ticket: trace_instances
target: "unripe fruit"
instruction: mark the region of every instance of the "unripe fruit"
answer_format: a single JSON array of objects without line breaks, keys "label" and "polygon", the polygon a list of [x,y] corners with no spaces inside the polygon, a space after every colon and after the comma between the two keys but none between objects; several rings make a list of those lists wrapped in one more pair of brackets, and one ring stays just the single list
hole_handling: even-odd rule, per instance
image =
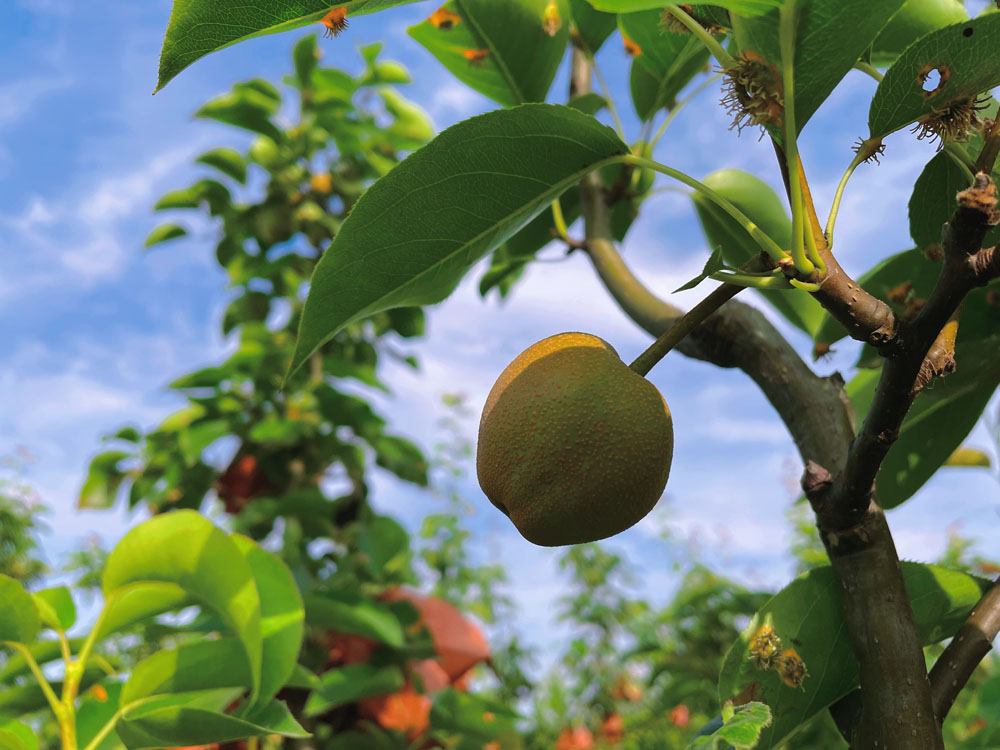
[{"label": "unripe fruit", "polygon": [[968,15],[961,0],[907,0],[880,33],[872,45],[872,63],[879,66],[888,66],[902,53],[905,48],[921,37],[938,29],[967,19]]},{"label": "unripe fruit", "polygon": [[673,443],[672,419],[666,404],[654,385],[624,364],[608,342],[586,333],[563,333],[544,339],[525,350],[503,371],[486,400],[479,431],[477,469],[480,485],[491,502],[506,514],[526,539],[541,546],[558,546],[595,541],[617,534],[638,522],[653,508],[663,491],[669,474]]}]

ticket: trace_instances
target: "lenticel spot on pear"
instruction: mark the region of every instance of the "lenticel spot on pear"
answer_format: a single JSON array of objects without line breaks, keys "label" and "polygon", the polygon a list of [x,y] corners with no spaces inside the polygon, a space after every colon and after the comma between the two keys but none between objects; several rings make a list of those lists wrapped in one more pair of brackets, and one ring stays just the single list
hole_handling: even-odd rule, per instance
[{"label": "lenticel spot on pear", "polygon": [[541,546],[559,546],[599,540],[620,533],[645,517],[658,501],[666,485],[672,457],[673,433],[669,409],[655,386],[624,363],[611,345],[594,335],[573,332],[554,335],[532,345],[511,362],[501,374],[487,398],[480,424],[477,457],[477,474],[482,489],[493,504],[506,514],[526,539]]}]

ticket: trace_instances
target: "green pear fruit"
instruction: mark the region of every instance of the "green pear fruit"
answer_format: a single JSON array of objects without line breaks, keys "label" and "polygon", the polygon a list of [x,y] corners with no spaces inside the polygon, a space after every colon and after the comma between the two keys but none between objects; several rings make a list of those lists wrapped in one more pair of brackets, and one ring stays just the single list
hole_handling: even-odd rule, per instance
[{"label": "green pear fruit", "polygon": [[663,493],[672,459],[673,433],[670,411],[656,387],[624,364],[612,346],[596,336],[583,333],[563,333],[544,339],[525,350],[503,371],[487,397],[480,425],[476,468],[480,485],[491,502],[508,516],[525,539],[542,546],[560,546],[600,540],[631,527],[648,514]]}]

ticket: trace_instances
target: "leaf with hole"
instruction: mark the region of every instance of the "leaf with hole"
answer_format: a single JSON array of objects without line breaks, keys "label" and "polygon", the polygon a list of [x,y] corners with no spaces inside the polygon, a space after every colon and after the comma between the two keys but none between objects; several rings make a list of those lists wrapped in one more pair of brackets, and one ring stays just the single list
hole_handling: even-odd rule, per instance
[{"label": "leaf with hole", "polygon": [[922,38],[906,49],[888,70],[876,90],[869,109],[870,137],[879,138],[919,121],[928,120],[929,124],[948,130],[960,124],[960,116],[974,98],[1000,84],[1000,14],[993,13],[945,27]]}]

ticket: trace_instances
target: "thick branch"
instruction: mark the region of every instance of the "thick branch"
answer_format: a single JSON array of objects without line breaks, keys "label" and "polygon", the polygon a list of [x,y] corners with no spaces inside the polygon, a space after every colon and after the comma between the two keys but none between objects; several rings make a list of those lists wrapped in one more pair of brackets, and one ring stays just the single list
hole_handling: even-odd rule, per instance
[{"label": "thick branch", "polygon": [[863,707],[851,739],[853,748],[897,747],[903,750],[943,749],[919,638],[911,607],[904,605],[906,593],[898,558],[882,512],[873,495],[875,477],[918,391],[929,379],[954,369],[954,342],[962,303],[970,288],[985,281],[980,269],[990,265],[979,251],[986,230],[996,221],[994,190],[986,175],[979,175],[975,186],[959,195],[959,207],[943,233],[945,261],[938,284],[923,309],[911,324],[897,323],[895,333],[882,343],[881,353],[887,358],[869,413],[849,451],[845,466],[835,479],[818,465],[808,465],[802,484],[815,511],[821,534],[840,584],[853,651],[860,664]]},{"label": "thick branch", "polygon": [[943,722],[955,699],[979,664],[992,648],[992,643],[1000,631],[1000,579],[983,596],[958,632],[935,663],[929,675],[934,711],[939,722]]}]

